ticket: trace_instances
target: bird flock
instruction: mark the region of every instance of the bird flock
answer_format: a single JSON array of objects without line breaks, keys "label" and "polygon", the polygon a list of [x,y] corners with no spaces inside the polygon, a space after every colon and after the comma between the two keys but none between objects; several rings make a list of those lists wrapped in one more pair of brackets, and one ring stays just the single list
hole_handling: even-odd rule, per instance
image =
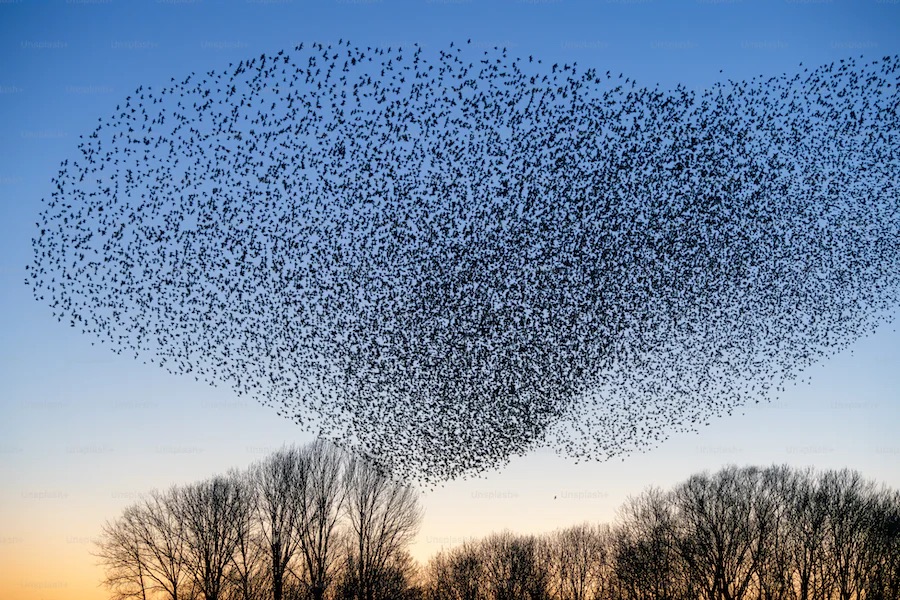
[{"label": "bird flock", "polygon": [[82,139],[74,156],[64,161],[39,219],[27,282],[57,318],[119,351],[248,395],[319,434],[347,444],[403,476],[434,483],[498,468],[514,457],[545,446],[576,459],[606,459],[652,448],[675,431],[695,431],[712,417],[770,397],[801,372],[890,320],[898,304],[900,276],[900,141],[898,137],[900,58],[854,59],[747,81],[723,81],[702,92],[643,87],[624,75],[573,64],[553,64],[462,43],[428,55],[421,47],[357,47],[343,40],[250,58],[221,70],[138,88]]}]

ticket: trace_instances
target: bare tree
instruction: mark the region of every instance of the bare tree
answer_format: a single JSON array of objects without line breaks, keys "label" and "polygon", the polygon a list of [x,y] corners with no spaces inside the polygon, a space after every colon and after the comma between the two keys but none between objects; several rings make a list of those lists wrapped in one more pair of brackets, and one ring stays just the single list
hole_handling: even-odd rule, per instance
[{"label": "bare tree", "polygon": [[307,457],[296,447],[279,450],[251,468],[251,477],[255,487],[257,520],[262,541],[267,550],[273,600],[283,600],[285,579],[292,561],[297,555],[301,542],[301,533],[306,527],[303,511],[298,505],[302,495],[299,491],[309,478]]},{"label": "bare tree", "polygon": [[830,585],[829,576],[825,568],[825,550],[824,546],[825,526],[827,515],[827,497],[825,491],[820,488],[812,470],[808,469],[797,473],[790,497],[785,499],[788,504],[790,517],[788,535],[788,558],[793,584],[791,589],[793,598],[797,600],[811,600],[830,596]]},{"label": "bare tree", "polygon": [[773,466],[762,471],[761,478],[757,480],[758,490],[754,497],[752,508],[755,542],[752,550],[757,573],[757,597],[761,600],[787,600],[792,597],[794,579],[791,567],[793,504],[796,494],[798,474],[787,466]]},{"label": "bare tree", "polygon": [[300,554],[304,562],[310,594],[314,600],[322,600],[332,579],[337,556],[335,540],[347,489],[343,481],[345,460],[342,452],[335,446],[323,440],[317,440],[302,450],[301,455],[304,468],[297,486],[297,508],[301,516],[296,523]]},{"label": "bare tree", "polygon": [[233,558],[240,543],[246,532],[243,528],[249,527],[250,491],[241,479],[232,475],[215,477],[205,481],[187,486],[178,491],[175,513],[182,525],[189,558],[188,566],[191,574],[205,600],[220,600],[228,582],[226,575],[233,562]]},{"label": "bare tree", "polygon": [[126,510],[125,515],[144,552],[145,557],[146,575],[153,584],[147,589],[161,592],[172,600],[187,600],[194,596],[194,587],[187,572],[188,556],[183,527],[174,510],[178,489],[173,487],[166,493],[153,491],[130,510]]},{"label": "bare tree", "polygon": [[753,550],[755,541],[752,518],[752,497],[755,487],[753,481],[758,475],[758,468],[741,469],[728,467],[711,476],[704,474],[693,476],[675,489],[673,497],[679,531],[679,551],[694,580],[709,600],[741,600],[747,595],[756,573],[755,556]]},{"label": "bare tree", "polygon": [[551,588],[554,598],[561,600],[589,600],[605,597],[609,590],[611,573],[611,533],[609,527],[585,523],[558,531],[548,537],[547,541]]},{"label": "bare tree", "polygon": [[229,583],[229,600],[262,600],[267,589],[264,583],[265,560],[266,554],[256,522],[258,500],[254,486],[255,484],[248,471],[241,473],[232,473],[231,476],[240,480],[245,489],[246,506],[237,513],[237,537],[234,554],[231,558],[231,564],[225,575]]},{"label": "bare tree", "polygon": [[346,500],[344,510],[349,522],[349,535],[347,564],[348,574],[355,582],[357,600],[374,600],[379,597],[379,579],[386,573],[389,565],[409,543],[417,531],[423,515],[415,489],[392,479],[390,475],[360,457],[355,456],[348,458],[344,480]]},{"label": "bare tree", "polygon": [[406,549],[423,516],[415,492],[361,458],[344,457],[335,447],[319,442],[300,449],[282,450],[241,475],[234,473],[163,493],[153,492],[125,510],[118,520],[105,524],[95,553],[107,570],[104,582],[115,600],[266,600],[276,595],[283,600],[342,598],[349,600],[417,600],[427,596],[431,600],[696,600],[894,600],[900,596],[900,493],[875,486],[851,470],[820,472],[773,466],[765,469],[728,467],[714,474],[697,474],[667,493],[653,488],[624,505],[615,529],[584,524],[541,537],[500,534],[439,554],[430,562],[423,587],[416,584],[418,572]]},{"label": "bare tree", "polygon": [[872,509],[871,522],[873,530],[872,540],[869,546],[870,558],[874,566],[868,582],[866,600],[884,600],[900,598],[900,492],[889,490],[881,490],[875,499]]},{"label": "bare tree", "polygon": [[846,470],[827,472],[822,475],[820,484],[827,498],[826,543],[828,566],[839,600],[852,600],[865,598],[865,585],[874,566],[869,559],[869,543],[875,543],[874,532],[870,518],[874,511],[874,484],[864,480],[858,472]]},{"label": "bare tree", "polygon": [[119,519],[112,523],[108,522],[103,526],[97,548],[96,555],[107,570],[103,583],[113,594],[113,600],[147,600],[149,574],[147,565],[148,557],[134,523],[136,507],[129,507]]},{"label": "bare tree", "polygon": [[673,504],[670,496],[657,488],[651,488],[637,497],[630,498],[621,510],[620,524],[613,533],[614,568],[617,585],[621,595],[630,600],[671,600],[690,597],[690,582],[685,573],[686,569],[680,558]]},{"label": "bare tree", "polygon": [[549,574],[541,554],[542,550],[539,540],[533,536],[518,536],[508,532],[490,535],[482,544],[483,562],[485,566],[485,583],[491,597],[497,600],[543,600],[549,597]]},{"label": "bare tree", "polygon": [[485,570],[479,545],[467,542],[451,550],[443,551],[433,557],[428,566],[426,586],[430,600],[487,600]]}]

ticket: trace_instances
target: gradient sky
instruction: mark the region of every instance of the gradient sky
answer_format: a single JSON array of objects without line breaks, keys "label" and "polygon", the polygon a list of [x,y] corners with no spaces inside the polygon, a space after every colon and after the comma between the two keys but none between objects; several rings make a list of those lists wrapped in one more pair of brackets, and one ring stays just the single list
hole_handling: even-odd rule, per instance
[{"label": "gradient sky", "polygon": [[[223,68],[233,61],[290,48],[301,42],[349,40],[357,46],[418,44],[433,52],[469,38],[481,46],[505,45],[513,54],[625,73],[643,85],[670,88],[680,83],[698,92],[719,80],[797,72],[799,63],[818,65],[849,56],[877,57],[900,53],[900,0],[751,2],[710,0],[692,2],[535,0],[484,2],[469,0],[205,1],[0,0],[0,340],[0,600],[82,600],[107,597],[98,586],[102,573],[89,552],[104,520],[114,518],[141,493],[247,465],[284,444],[308,442],[310,436],[253,401],[114,353],[56,320],[23,283],[36,221],[61,161],[75,155],[79,134],[88,133],[139,85],[164,85],[170,77]],[[900,489],[900,337],[895,323],[808,372],[809,379],[771,401],[711,422],[698,433],[674,436],[653,451],[604,463],[576,464],[547,450],[514,460],[508,468],[422,494],[426,517],[412,552],[419,561],[463,539],[506,528],[536,533],[586,520],[611,522],[623,500],[651,485],[667,487],[700,470],[736,464],[848,467]]]}]

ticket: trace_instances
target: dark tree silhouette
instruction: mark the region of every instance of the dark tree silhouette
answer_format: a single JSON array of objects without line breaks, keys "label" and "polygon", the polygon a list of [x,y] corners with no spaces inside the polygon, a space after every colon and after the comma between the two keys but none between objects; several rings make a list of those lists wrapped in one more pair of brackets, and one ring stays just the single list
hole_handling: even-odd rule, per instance
[{"label": "dark tree silhouette", "polygon": [[96,553],[106,570],[106,576],[103,583],[112,593],[113,600],[148,600],[148,585],[152,586],[153,577],[150,573],[148,563],[149,557],[142,543],[136,522],[135,508],[129,507],[119,519],[112,523],[108,522],[103,526]]},{"label": "dark tree silhouette", "polygon": [[621,510],[621,522],[614,532],[614,567],[617,586],[622,598],[629,600],[675,600],[689,597],[692,591],[690,581],[679,553],[676,520],[670,496],[656,488],[651,488],[639,496],[628,500]]},{"label": "dark tree silhouette", "polygon": [[298,447],[279,450],[251,468],[251,476],[256,492],[257,523],[262,541],[267,553],[268,567],[271,580],[273,600],[283,600],[285,579],[290,572],[290,565],[297,556],[301,543],[301,533],[306,527],[306,517],[301,504],[309,478],[308,458]]},{"label": "dark tree silhouette", "polygon": [[482,549],[485,568],[485,585],[491,597],[497,600],[546,600],[549,596],[549,572],[546,566],[543,544],[535,536],[521,536],[506,532],[489,536],[484,542]]},{"label": "dark tree silhouette", "polygon": [[299,549],[307,574],[310,593],[314,600],[322,600],[327,589],[333,578],[338,552],[335,544],[338,533],[338,526],[348,489],[344,482],[345,472],[348,466],[347,457],[338,447],[323,440],[317,440],[301,450],[301,458],[304,465],[303,476],[297,488],[297,509],[303,517],[297,521],[298,529]]},{"label": "dark tree silhouette", "polygon": [[386,472],[374,465],[358,457],[352,456],[348,461],[345,481],[346,491],[345,511],[348,522],[348,557],[346,570],[355,585],[356,600],[376,600],[382,597],[379,592],[384,577],[390,573],[390,567],[418,530],[423,514],[415,489],[396,481]]},{"label": "dark tree silhouette", "polygon": [[252,494],[244,479],[235,476],[220,476],[181,488],[175,497],[175,515],[181,526],[187,550],[187,571],[197,586],[204,600],[220,600],[228,582],[227,574],[240,543],[249,531],[252,504],[250,499]]},{"label": "dark tree silhouette", "polygon": [[[423,516],[416,491],[362,458],[351,456],[322,441],[302,448],[286,448],[257,463],[250,470],[149,494],[124,510],[119,518],[103,526],[96,554],[106,569],[105,584],[114,600],[272,600],[277,593],[285,600],[894,600],[900,589],[900,491],[880,488],[854,471],[817,471],[776,466],[766,468],[729,466],[715,473],[698,473],[667,491],[652,488],[625,503],[614,526],[582,524],[539,536],[502,532],[438,553],[421,573],[406,550]],[[273,539],[277,548],[281,573],[272,570]],[[274,499],[273,489],[286,501],[276,511]]]}]

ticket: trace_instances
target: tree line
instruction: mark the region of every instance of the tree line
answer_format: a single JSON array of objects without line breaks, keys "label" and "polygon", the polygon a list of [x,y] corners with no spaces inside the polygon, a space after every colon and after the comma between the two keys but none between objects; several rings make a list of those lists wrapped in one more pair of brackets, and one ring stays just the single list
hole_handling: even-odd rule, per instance
[{"label": "tree line", "polygon": [[696,474],[668,491],[652,488],[626,502],[615,525],[584,524],[541,536],[516,535],[506,532],[447,550],[433,558],[424,573],[425,598],[436,600],[900,600],[900,493],[881,487],[850,470],[817,472],[780,466],[766,468],[730,466],[712,474]]},{"label": "tree line", "polygon": [[359,600],[404,599],[415,564],[405,550],[417,531],[423,515],[416,489],[398,482],[372,464],[320,440],[304,447],[283,448],[244,471],[235,471],[200,482],[151,493],[126,508],[117,520],[105,523],[95,551],[107,573],[103,582],[115,600],[282,600],[340,598]]},{"label": "tree line", "polygon": [[668,491],[652,488],[624,502],[615,524],[582,524],[542,535],[522,535],[503,531],[441,551],[422,567],[406,552],[423,516],[416,492],[357,457],[347,455],[322,441],[308,446],[281,450],[246,470],[145,497],[104,528],[98,552],[106,568],[106,583],[116,600],[264,600],[324,599],[353,600],[893,600],[900,598],[900,495],[849,470],[821,471],[785,467],[727,467],[715,473],[698,473]]}]

